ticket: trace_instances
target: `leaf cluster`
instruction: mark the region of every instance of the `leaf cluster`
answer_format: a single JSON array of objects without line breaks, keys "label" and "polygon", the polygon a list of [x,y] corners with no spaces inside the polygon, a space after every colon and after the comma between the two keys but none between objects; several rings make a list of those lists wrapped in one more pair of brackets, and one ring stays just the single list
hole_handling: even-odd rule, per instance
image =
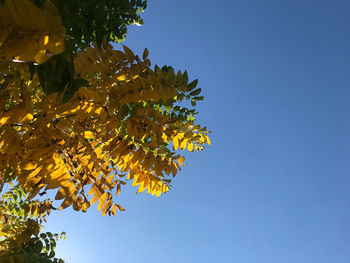
[{"label": "leaf cluster", "polygon": [[1,221],[0,228],[0,262],[12,262],[63,262],[63,260],[54,258],[55,254],[54,250],[56,246],[56,242],[59,237],[64,238],[66,233],[62,233],[61,236],[49,232],[39,234],[41,225],[52,208],[50,200],[40,201],[26,201],[27,193],[21,186],[17,185],[3,194],[0,203],[0,217]]},{"label": "leaf cluster", "polygon": [[[47,233],[42,233],[36,237],[32,237],[27,241],[19,245],[14,241],[7,242],[12,245],[11,249],[3,250],[0,256],[0,263],[24,263],[28,262],[35,263],[64,263],[64,259],[56,258],[55,255],[56,242],[60,236],[57,234],[53,234],[49,232],[45,232]],[[61,234],[61,238],[65,235]]]},{"label": "leaf cluster", "polygon": [[[0,153],[7,156],[0,168],[4,170],[11,168],[16,174],[16,179],[29,193],[29,199],[50,189],[59,189],[56,195],[56,200],[63,200],[60,207],[63,209],[72,205],[74,210],[85,212],[93,203],[98,202],[97,209],[102,211],[102,215],[114,215],[117,210],[125,210],[115,200],[127,180],[133,180],[133,186],[138,186],[138,192],[146,191],[150,194],[158,196],[170,189],[170,175],[175,176],[184,164],[184,158],[175,152],[178,148],[191,151],[202,150],[204,144],[209,144],[208,131],[194,123],[195,110],[181,106],[175,106],[186,100],[191,100],[198,94],[195,80],[189,83],[187,73],[175,72],[173,68],[167,67],[151,69],[146,49],[141,59],[125,46],[123,51],[114,50],[112,46],[107,44],[100,48],[96,45],[78,53],[78,58],[74,61],[75,70],[88,85],[79,89],[68,103],[59,103],[59,94],[44,95],[38,93],[32,81],[23,81],[24,85],[16,105],[4,113],[0,123],[0,142],[3,146]],[[23,72],[21,76],[31,75]],[[111,191],[117,187],[116,194]]]},{"label": "leaf cluster", "polygon": [[[63,93],[63,102],[67,102],[82,85],[86,84],[81,80],[74,78],[75,71],[72,63],[77,51],[83,50],[94,42],[101,46],[102,42],[120,42],[125,39],[127,32],[127,26],[133,24],[142,25],[143,21],[139,14],[147,8],[147,1],[137,0],[117,0],[112,1],[108,0],[91,0],[87,1],[69,0],[52,0],[53,4],[57,7],[62,18],[62,23],[66,30],[65,51],[56,58],[54,62],[52,59],[49,63],[39,66],[37,70],[39,74],[41,83],[46,94],[50,94],[58,91]],[[46,72],[56,73],[47,77]],[[40,4],[45,1],[35,1]]]},{"label": "leaf cluster", "polygon": [[[87,1],[69,0],[54,0],[52,1],[59,11],[62,17],[62,21],[63,25],[67,30],[66,34],[69,36],[69,47],[75,48],[81,50],[89,46],[95,41],[100,47],[102,41],[111,42],[120,42],[125,38],[127,31],[127,25],[135,24],[142,25],[143,21],[139,14],[147,8],[147,2],[142,0],[91,0]],[[35,1],[39,3],[44,1]]]}]

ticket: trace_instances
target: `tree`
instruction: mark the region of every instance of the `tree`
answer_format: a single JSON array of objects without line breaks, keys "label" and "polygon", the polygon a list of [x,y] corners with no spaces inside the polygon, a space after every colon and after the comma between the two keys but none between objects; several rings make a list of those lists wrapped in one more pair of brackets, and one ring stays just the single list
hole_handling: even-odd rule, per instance
[{"label": "tree", "polygon": [[[52,247],[43,249],[42,243],[54,237],[47,234],[39,235],[39,229],[42,222],[54,207],[51,200],[39,200],[49,190],[56,191],[55,200],[63,200],[58,208],[63,209],[72,205],[74,210],[85,212],[93,203],[98,202],[97,208],[104,215],[115,215],[117,210],[125,210],[115,199],[128,180],[133,180],[132,186],[138,186],[138,192],[146,191],[157,196],[169,190],[171,181],[170,175],[175,176],[184,164],[184,157],[178,153],[177,149],[193,151],[203,149],[204,144],[210,144],[206,129],[195,123],[196,103],[203,100],[195,80],[189,83],[187,72],[176,72],[169,66],[151,68],[147,48],[142,55],[142,59],[125,46],[120,50],[115,50],[110,43],[121,41],[126,33],[126,25],[133,23],[142,23],[138,13],[147,7],[145,1],[54,1],[4,0],[0,7],[0,40],[0,185],[18,183],[15,187],[4,195],[5,199],[12,198],[19,210],[11,210],[5,200],[1,209],[3,218],[14,218],[13,224],[2,220],[3,249],[10,255],[4,262],[12,262],[9,258],[23,252],[28,247],[35,247],[34,252],[53,261]],[[32,210],[37,212],[28,214],[28,206]],[[12,193],[20,190],[21,196]],[[16,246],[11,245],[15,239]],[[34,223],[37,227],[28,226]],[[9,227],[15,230],[8,232]]]}]

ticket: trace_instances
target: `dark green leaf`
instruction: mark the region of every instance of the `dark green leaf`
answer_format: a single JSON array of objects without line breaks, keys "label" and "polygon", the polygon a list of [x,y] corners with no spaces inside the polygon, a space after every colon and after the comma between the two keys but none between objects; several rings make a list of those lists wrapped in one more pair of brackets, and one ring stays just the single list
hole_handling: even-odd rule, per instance
[{"label": "dark green leaf", "polygon": [[196,87],[198,83],[198,79],[197,79],[193,81],[189,84],[188,83],[187,90],[188,91],[192,91],[195,87],[196,89]]},{"label": "dark green leaf", "polygon": [[200,96],[198,97],[194,97],[195,100],[199,101],[203,101],[204,97],[205,96]]},{"label": "dark green leaf", "polygon": [[195,96],[200,94],[201,93],[201,89],[199,89],[201,88],[197,89],[193,91],[188,95],[192,96]]}]

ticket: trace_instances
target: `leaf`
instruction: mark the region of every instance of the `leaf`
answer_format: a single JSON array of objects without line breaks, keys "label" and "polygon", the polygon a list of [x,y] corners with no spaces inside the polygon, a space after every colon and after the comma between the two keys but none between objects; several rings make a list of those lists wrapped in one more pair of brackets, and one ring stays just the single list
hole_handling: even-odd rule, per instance
[{"label": "leaf", "polygon": [[119,211],[125,211],[125,209],[121,206],[119,204],[115,204],[117,207]]},{"label": "leaf", "polygon": [[[57,189],[55,199],[62,200],[61,210],[73,204],[73,209],[87,211],[91,204],[98,202],[97,208],[103,215],[116,213],[116,209],[125,210],[110,202],[112,192],[119,196],[124,180],[133,180],[132,185],[138,187],[137,192],[146,191],[150,194],[158,196],[169,190],[170,181],[166,181],[165,176],[176,175],[184,164],[184,158],[173,153],[179,149],[192,151],[204,149],[203,144],[211,142],[206,138],[208,131],[195,123],[196,110],[187,108],[188,101],[182,103],[184,99],[192,101],[193,105],[204,97],[187,95],[198,93],[196,80],[187,85],[188,78],[187,72],[175,74],[171,66],[157,67],[153,70],[125,47],[124,52],[113,50],[113,46],[102,41],[102,45],[79,50],[75,56],[74,66],[68,49],[62,54],[51,57],[47,62],[40,65],[33,65],[31,70],[25,65],[18,63],[14,66],[5,66],[1,63],[0,81],[4,78],[0,112],[1,116],[0,151],[0,172],[9,181],[16,181],[27,190],[29,199],[43,194],[46,189]],[[41,40],[49,43],[52,36],[46,32]],[[13,213],[21,216],[18,206],[14,206]],[[31,212],[40,216],[39,210],[34,207]],[[81,198],[88,192],[90,199]],[[67,43],[73,41],[68,34]],[[7,171],[11,165],[11,174]],[[145,49],[144,56],[149,54]]]},{"label": "leaf", "polygon": [[[29,180],[36,176],[37,175],[39,174],[43,167],[42,166],[38,166],[34,169],[36,170],[34,170],[27,176],[27,180]],[[26,167],[28,167],[27,165]]]},{"label": "leaf", "polygon": [[78,211],[80,211],[81,207],[82,207],[82,203],[76,202],[78,201],[73,201],[73,210]]},{"label": "leaf", "polygon": [[116,196],[118,196],[120,194],[121,190],[120,184],[117,184]]},{"label": "leaf", "polygon": [[180,144],[180,148],[183,150],[185,150],[187,145],[188,139],[183,139]]},{"label": "leaf", "polygon": [[178,159],[178,163],[181,164],[184,162],[185,158],[183,156]]},{"label": "leaf", "polygon": [[170,166],[171,171],[174,177],[175,175],[176,177],[177,171],[178,173],[177,167],[175,163],[176,162],[172,162],[172,164]]},{"label": "leaf", "polygon": [[59,209],[61,210],[66,208],[70,206],[70,204],[71,206],[73,202],[73,198],[71,196],[67,196],[61,205]]},{"label": "leaf", "polygon": [[27,0],[14,0],[6,2],[0,6],[0,23],[4,31],[9,33],[1,40],[0,51],[0,57],[4,57],[8,60],[13,60],[24,62],[33,62],[41,64],[47,61],[52,55],[60,53],[64,50],[64,39],[65,29],[62,25],[61,19],[57,9],[51,2],[45,1],[41,8],[36,7],[34,4]]},{"label": "leaf", "polygon": [[88,210],[86,209],[90,207],[90,203],[88,202],[84,202],[81,207],[82,212],[86,212]]},{"label": "leaf", "polygon": [[104,206],[103,207],[102,212],[102,216],[105,216],[107,212],[108,212],[111,207],[113,203],[113,202],[112,200],[108,200]]},{"label": "leaf", "polygon": [[193,152],[194,147],[193,149],[193,143],[189,143],[188,146],[188,150],[191,152]]},{"label": "leaf", "polygon": [[57,192],[55,198],[55,200],[60,200],[66,197],[66,192],[64,188],[60,188]]},{"label": "leaf", "polygon": [[204,97],[205,96],[200,96],[198,97],[194,97],[195,100],[199,101],[203,101]]},{"label": "leaf", "polygon": [[124,45],[123,46],[123,47],[125,55],[129,62],[135,61],[134,60],[135,56],[133,52],[127,47]]},{"label": "leaf", "polygon": [[143,61],[144,60],[148,57],[149,53],[148,49],[146,47],[145,49],[142,56],[143,57]]},{"label": "leaf", "polygon": [[100,198],[99,201],[97,209],[97,211],[100,211],[104,205],[106,201],[108,194],[108,192],[104,192]]},{"label": "leaf", "polygon": [[93,139],[94,137],[94,136],[93,132],[89,131],[85,131],[84,133],[84,137],[87,139]]},{"label": "leaf", "polygon": [[179,146],[179,139],[176,135],[173,140],[174,151],[175,150],[177,150]]},{"label": "leaf", "polygon": [[182,75],[184,83],[187,85],[188,81],[188,75],[187,71],[184,71],[183,75]]},{"label": "leaf", "polygon": [[206,140],[209,146],[211,143],[211,142],[208,136],[205,136]]},{"label": "leaf", "polygon": [[198,83],[198,79],[196,79],[193,81],[189,84],[188,83],[187,90],[187,91],[191,91],[196,87]]},{"label": "leaf", "polygon": [[116,209],[117,207],[115,203],[111,208],[111,215],[113,215],[113,217],[116,213]]},{"label": "leaf", "polygon": [[197,89],[193,91],[188,95],[192,96],[196,96],[200,94],[201,93],[201,89],[199,89],[201,88]]}]

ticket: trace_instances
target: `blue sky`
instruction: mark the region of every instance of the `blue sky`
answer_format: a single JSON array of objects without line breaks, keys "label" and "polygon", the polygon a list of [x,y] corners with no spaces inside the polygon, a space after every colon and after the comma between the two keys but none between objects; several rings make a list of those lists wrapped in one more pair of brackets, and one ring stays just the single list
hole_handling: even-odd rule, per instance
[{"label": "blue sky", "polygon": [[187,155],[188,166],[174,179],[172,191],[158,198],[137,194],[134,188],[124,189],[119,201],[127,210],[113,218],[103,217],[93,208],[86,214],[77,213],[71,209],[50,215],[46,230],[54,232],[67,231],[67,240],[59,242],[57,255],[72,263],[108,262],[199,263],[223,262],[236,263],[350,263],[350,120],[349,116],[350,108],[350,2],[346,0],[312,1],[245,0],[235,1],[171,1],[151,0],[143,16],[145,23],[142,27],[130,27],[125,44],[140,55],[147,46],[153,65],[171,65],[177,69],[188,70],[190,78],[199,80],[205,99],[199,106],[199,122],[211,130],[212,145],[203,152]]}]

